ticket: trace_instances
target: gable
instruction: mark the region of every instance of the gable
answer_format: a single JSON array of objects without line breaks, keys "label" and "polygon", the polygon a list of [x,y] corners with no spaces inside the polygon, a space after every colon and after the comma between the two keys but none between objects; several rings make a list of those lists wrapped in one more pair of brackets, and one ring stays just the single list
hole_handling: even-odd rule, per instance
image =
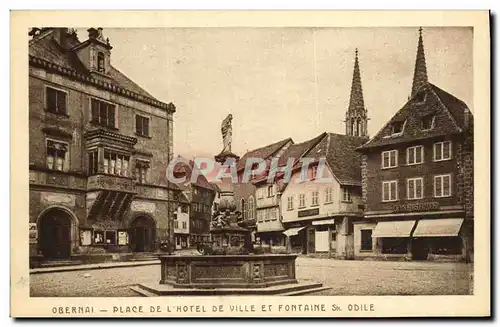
[{"label": "gable", "polygon": [[[465,116],[470,112],[465,103],[430,83],[427,83],[413,96],[404,105],[386,124],[372,139],[360,148],[360,150],[368,148],[407,142],[423,139],[454,134],[463,132],[466,122]],[[434,117],[433,127],[427,130],[423,128],[422,123],[423,117]],[[393,135],[393,126],[397,123],[403,123],[404,128],[399,135]]]}]

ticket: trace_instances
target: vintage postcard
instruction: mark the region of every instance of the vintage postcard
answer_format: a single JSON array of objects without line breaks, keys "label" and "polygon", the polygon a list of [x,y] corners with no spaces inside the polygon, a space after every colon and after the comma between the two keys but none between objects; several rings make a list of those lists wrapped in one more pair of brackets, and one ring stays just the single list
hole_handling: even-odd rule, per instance
[{"label": "vintage postcard", "polygon": [[12,89],[11,316],[20,317],[490,317],[490,28],[488,11],[268,11],[171,11],[11,11]]}]

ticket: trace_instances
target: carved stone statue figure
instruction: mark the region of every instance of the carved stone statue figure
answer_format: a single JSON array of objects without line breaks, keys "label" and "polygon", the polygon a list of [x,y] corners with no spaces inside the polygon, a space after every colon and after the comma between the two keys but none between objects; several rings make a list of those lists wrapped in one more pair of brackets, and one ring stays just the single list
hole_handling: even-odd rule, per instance
[{"label": "carved stone statue figure", "polygon": [[222,153],[229,152],[231,152],[232,132],[232,127],[231,123],[232,119],[232,114],[229,114],[223,121],[221,125],[221,130],[223,141],[223,148]]}]

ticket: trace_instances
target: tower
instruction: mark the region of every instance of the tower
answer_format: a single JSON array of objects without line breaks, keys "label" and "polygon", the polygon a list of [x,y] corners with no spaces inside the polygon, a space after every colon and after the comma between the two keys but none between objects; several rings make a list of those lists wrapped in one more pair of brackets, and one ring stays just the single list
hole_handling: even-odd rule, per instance
[{"label": "tower", "polygon": [[427,73],[425,57],[423,42],[422,32],[422,28],[420,26],[419,31],[419,36],[415,66],[411,95],[412,96],[425,84],[428,82],[428,78]]},{"label": "tower", "polygon": [[358,55],[358,50],[356,47],[355,54],[355,58],[353,76],[348,111],[347,109],[345,122],[346,126],[346,135],[366,137],[367,135],[367,112],[365,108],[362,89]]}]

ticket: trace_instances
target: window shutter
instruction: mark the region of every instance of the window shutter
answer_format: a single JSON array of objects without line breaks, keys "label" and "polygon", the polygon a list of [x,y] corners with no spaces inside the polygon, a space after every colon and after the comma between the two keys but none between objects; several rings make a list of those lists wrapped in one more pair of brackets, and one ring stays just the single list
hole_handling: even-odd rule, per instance
[{"label": "window shutter", "polygon": [[143,134],[147,136],[149,136],[149,119],[147,118],[143,118],[144,123],[144,127]]},{"label": "window shutter", "polygon": [[57,96],[57,112],[62,113],[66,113],[66,93],[62,92],[56,92]]}]

